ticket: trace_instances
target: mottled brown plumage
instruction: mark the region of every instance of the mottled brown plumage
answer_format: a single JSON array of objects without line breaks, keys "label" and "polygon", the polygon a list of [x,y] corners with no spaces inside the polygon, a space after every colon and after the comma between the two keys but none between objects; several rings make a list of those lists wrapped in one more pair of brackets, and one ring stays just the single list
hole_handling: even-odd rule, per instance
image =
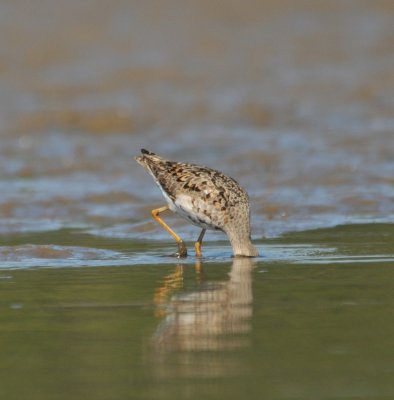
[{"label": "mottled brown plumage", "polygon": [[[250,215],[248,195],[235,180],[214,169],[187,163],[176,162],[163,159],[155,154],[142,149],[142,155],[135,159],[148,170],[162,191],[170,209],[203,229],[196,244],[196,255],[201,255],[200,249],[202,238],[206,229],[212,229],[224,231],[228,236],[233,247],[234,255],[239,256],[257,256],[258,254],[250,239]],[[160,212],[165,211],[167,206],[152,212],[155,219],[177,240],[179,249],[179,256],[186,256],[186,249],[183,242],[158,216]]]}]

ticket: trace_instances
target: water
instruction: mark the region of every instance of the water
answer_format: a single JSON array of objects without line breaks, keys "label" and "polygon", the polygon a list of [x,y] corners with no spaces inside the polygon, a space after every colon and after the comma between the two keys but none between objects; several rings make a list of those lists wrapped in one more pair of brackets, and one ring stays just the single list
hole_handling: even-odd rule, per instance
[{"label": "water", "polygon": [[[44,0],[37,3],[22,1],[0,3],[0,382],[0,395],[8,399],[74,399],[181,398],[360,399],[393,398],[392,335],[392,289],[394,198],[394,153],[393,2],[327,1],[228,1],[226,6],[204,1],[136,2],[117,0],[105,5],[97,0],[58,2]],[[231,249],[225,235],[209,231],[205,237],[201,264],[192,256],[179,262],[168,255],[176,249],[169,236],[150,219],[150,210],[164,204],[161,194],[148,174],[132,159],[144,147],[172,160],[188,161],[216,168],[237,179],[251,196],[253,238],[262,255],[251,264],[231,259]],[[191,247],[199,230],[172,215],[163,216]]]},{"label": "water", "polygon": [[65,231],[59,232],[50,239],[47,234],[9,237],[1,243],[0,288],[1,326],[0,367],[2,378],[1,393],[3,398],[60,399],[125,399],[215,398],[223,396],[236,399],[247,393],[250,398],[310,398],[335,399],[356,398],[365,399],[390,398],[394,395],[392,338],[394,326],[390,318],[394,304],[393,292],[394,272],[394,225],[367,225],[346,226],[295,233],[258,244],[263,256],[256,260],[229,258],[230,248],[220,242],[209,243],[201,263],[192,257],[181,263],[168,256],[174,246],[169,243],[130,243],[121,239],[103,241],[91,250],[91,236]]}]

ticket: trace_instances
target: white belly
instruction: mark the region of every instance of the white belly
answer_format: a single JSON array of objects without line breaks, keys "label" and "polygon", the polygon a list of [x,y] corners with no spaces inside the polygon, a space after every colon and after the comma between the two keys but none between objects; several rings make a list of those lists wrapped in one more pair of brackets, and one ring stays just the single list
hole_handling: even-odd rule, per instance
[{"label": "white belly", "polygon": [[158,182],[154,176],[154,178],[168,204],[170,210],[176,213],[189,221],[195,225],[203,228],[211,230],[215,230],[220,229],[217,225],[213,224],[213,223],[210,217],[203,213],[203,211],[206,205],[202,200],[195,199],[193,201],[192,197],[184,194],[178,195],[175,202],[171,199]]},{"label": "white belly", "polygon": [[214,225],[210,217],[203,213],[202,209],[203,210],[206,204],[196,199],[193,200],[191,196],[185,195],[179,195],[174,203],[173,201],[172,204],[173,208],[169,208],[181,216],[185,218],[194,224],[200,227],[213,230],[218,229],[217,225]]}]

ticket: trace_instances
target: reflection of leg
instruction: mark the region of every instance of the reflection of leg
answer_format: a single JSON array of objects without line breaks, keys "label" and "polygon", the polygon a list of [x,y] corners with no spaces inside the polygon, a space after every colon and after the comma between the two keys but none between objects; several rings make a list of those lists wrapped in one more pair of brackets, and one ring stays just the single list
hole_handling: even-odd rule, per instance
[{"label": "reflection of leg", "polygon": [[201,248],[202,240],[206,231],[205,227],[201,232],[196,243],[195,244],[195,249],[196,255],[197,257],[201,257]]},{"label": "reflection of leg", "polygon": [[169,209],[168,205],[160,208],[152,210],[151,213],[153,218],[175,239],[178,245],[178,250],[177,257],[186,257],[187,255],[187,250],[185,245],[183,241],[166,223],[160,218],[159,214]]},{"label": "reflection of leg", "polygon": [[166,313],[165,306],[169,300],[170,296],[176,291],[182,288],[183,284],[183,265],[177,265],[175,271],[171,273],[164,278],[163,283],[160,287],[155,290],[154,298],[153,301],[156,307],[155,316],[158,317],[163,317]]},{"label": "reflection of leg", "polygon": [[196,259],[195,264],[195,266],[196,280],[198,284],[201,284],[203,276],[203,272],[201,260],[200,259]]}]

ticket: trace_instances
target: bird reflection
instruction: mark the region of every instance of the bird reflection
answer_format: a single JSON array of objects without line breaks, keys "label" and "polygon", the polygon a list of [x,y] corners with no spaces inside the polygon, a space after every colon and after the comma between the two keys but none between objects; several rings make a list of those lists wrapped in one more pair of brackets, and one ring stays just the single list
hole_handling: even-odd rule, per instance
[{"label": "bird reflection", "polygon": [[183,265],[177,265],[174,272],[165,277],[161,286],[156,291],[154,297],[156,316],[163,318],[153,337],[153,344],[157,351],[164,352],[180,351],[184,352],[210,350],[210,351],[229,350],[248,346],[249,342],[247,333],[251,331],[252,301],[252,289],[251,272],[254,265],[250,258],[234,258],[228,280],[222,281],[206,281],[201,263],[197,262],[195,267],[198,281],[197,289],[189,291],[183,289]]}]

